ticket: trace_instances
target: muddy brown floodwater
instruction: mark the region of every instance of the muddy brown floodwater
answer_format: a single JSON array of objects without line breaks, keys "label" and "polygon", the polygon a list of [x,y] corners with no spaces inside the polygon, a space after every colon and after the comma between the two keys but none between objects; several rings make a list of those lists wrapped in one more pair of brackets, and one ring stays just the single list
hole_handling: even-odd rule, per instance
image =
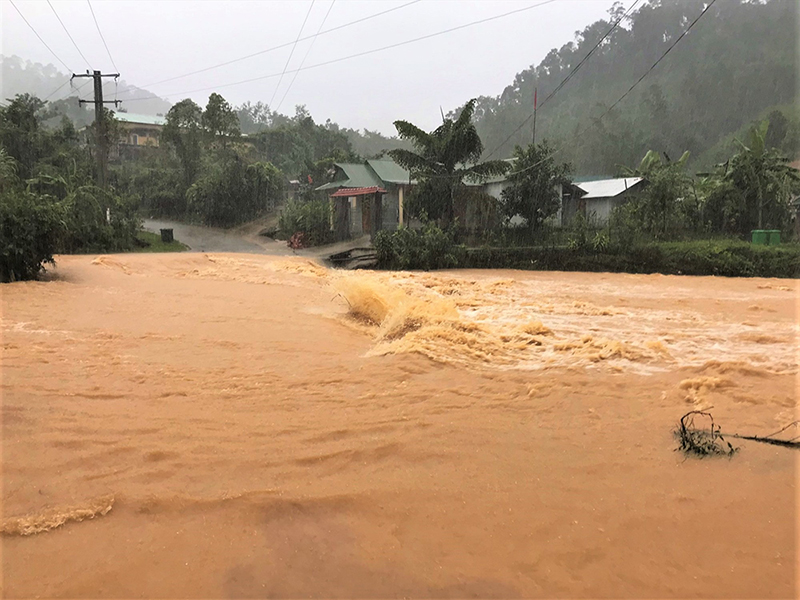
[{"label": "muddy brown floodwater", "polygon": [[710,407],[724,432],[767,435],[796,419],[797,281],[498,271],[419,273],[334,272],[300,259],[224,254],[63,256],[49,281],[3,285],[2,293],[2,587],[6,597],[112,598],[321,597],[651,597],[788,597],[797,594],[796,451],[744,441],[734,458],[688,459],[674,451],[673,428],[684,411]]}]

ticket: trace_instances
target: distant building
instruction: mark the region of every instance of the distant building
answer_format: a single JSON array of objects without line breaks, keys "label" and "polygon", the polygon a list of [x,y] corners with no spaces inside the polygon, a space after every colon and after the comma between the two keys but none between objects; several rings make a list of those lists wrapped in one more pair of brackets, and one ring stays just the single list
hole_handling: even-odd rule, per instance
[{"label": "distant building", "polygon": [[[579,213],[596,224],[606,224],[614,207],[626,202],[631,195],[639,193],[646,183],[642,178],[635,177],[614,178],[579,180],[566,185],[558,185],[558,191],[561,201],[560,209],[549,222],[555,226],[569,226]],[[509,183],[506,175],[488,179],[483,185],[483,190],[498,201],[502,199],[502,193]],[[511,219],[511,224],[521,224],[524,220],[518,216]]]},{"label": "distant building", "polygon": [[120,144],[126,146],[141,146],[158,147],[160,135],[161,131],[166,123],[166,118],[159,116],[146,115],[122,112],[115,112],[114,116],[119,123],[124,133],[123,138],[120,140]]},{"label": "distant building", "polygon": [[[315,189],[328,192],[332,210],[332,227],[337,240],[373,234],[381,229],[394,230],[401,224],[415,226],[417,222],[411,222],[405,208],[409,193],[415,182],[408,171],[389,158],[367,160],[362,163],[335,163],[334,180]],[[628,177],[585,180],[557,186],[561,204],[558,212],[549,221],[552,226],[569,226],[579,213],[599,226],[607,222],[614,208],[640,192],[646,183],[641,177]],[[463,202],[456,208],[456,218],[461,227],[468,232],[477,233],[497,223],[501,213],[502,192],[509,184],[507,176],[496,176],[479,183],[466,182],[467,188]],[[522,224],[523,218],[518,216],[511,219],[511,224]]]},{"label": "distant building", "polygon": [[613,209],[627,201],[631,196],[640,192],[647,183],[641,177],[629,177],[625,178],[617,178],[597,179],[573,182],[578,192],[562,199],[561,224],[565,226],[570,224],[577,214],[581,214],[588,219],[598,224],[603,224],[607,223]]}]

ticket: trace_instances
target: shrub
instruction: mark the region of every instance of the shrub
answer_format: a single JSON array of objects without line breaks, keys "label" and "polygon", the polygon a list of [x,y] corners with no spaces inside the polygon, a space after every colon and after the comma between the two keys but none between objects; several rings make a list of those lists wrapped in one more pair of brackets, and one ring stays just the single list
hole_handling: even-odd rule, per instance
[{"label": "shrub", "polygon": [[64,221],[64,227],[59,238],[57,251],[63,253],[83,253],[124,251],[132,248],[140,222],[136,215],[136,203],[133,199],[125,198],[93,186],[82,186],[71,192],[59,203]]},{"label": "shrub", "polygon": [[283,177],[278,169],[269,163],[256,163],[248,165],[237,155],[233,154],[222,159],[221,163],[214,163],[205,175],[190,187],[187,192],[188,209],[200,217],[205,225],[228,227],[250,220],[275,207],[282,198],[284,189]]},{"label": "shrub", "polygon": [[333,234],[331,227],[331,216],[329,200],[320,200],[302,201],[296,200],[288,202],[282,211],[279,220],[279,229],[283,238],[291,238],[298,233],[304,234],[296,239],[302,239],[303,246],[310,246],[324,244],[333,240]]},{"label": "shrub", "polygon": [[800,276],[800,245],[790,244],[775,247],[765,246],[756,246],[737,240],[719,239],[702,241],[637,244],[626,248],[611,246],[604,250],[598,249],[571,247],[485,248],[470,250],[458,265],[462,267],[535,269],[546,270],[628,272],[633,273],[655,273],[691,275],[746,276],[794,278]]},{"label": "shrub", "polygon": [[7,190],[0,197],[0,282],[8,282],[35,278],[44,268],[45,264],[54,264],[53,255],[56,251],[59,235],[63,228],[60,207],[53,203],[45,202],[39,197],[33,194],[19,190]]},{"label": "shrub", "polygon": [[431,223],[427,223],[419,230],[401,227],[394,231],[379,231],[375,237],[374,244],[380,268],[399,269],[419,269],[428,270],[457,267],[464,259],[465,248],[454,243],[454,235],[453,230],[444,230]]}]

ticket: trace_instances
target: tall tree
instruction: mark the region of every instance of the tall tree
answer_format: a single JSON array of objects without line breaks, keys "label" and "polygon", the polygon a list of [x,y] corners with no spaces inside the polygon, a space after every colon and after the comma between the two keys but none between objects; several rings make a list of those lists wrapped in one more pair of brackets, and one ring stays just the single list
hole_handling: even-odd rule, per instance
[{"label": "tall tree", "polygon": [[692,219],[685,217],[693,215],[694,205],[692,201],[694,196],[689,193],[690,179],[684,169],[691,153],[685,151],[678,161],[674,162],[667,157],[663,158],[658,152],[651,150],[645,154],[638,167],[633,169],[622,167],[623,176],[638,177],[645,179],[647,186],[643,193],[635,197],[631,202],[634,216],[638,222],[640,229],[648,232],[658,238],[663,238],[675,232]]},{"label": "tall tree", "polygon": [[13,99],[7,107],[0,107],[0,143],[18,164],[18,173],[21,179],[27,179],[33,175],[34,166],[43,154],[42,141],[46,136],[42,135],[40,124],[41,111],[46,104],[37,97],[29,94],[20,94]]},{"label": "tall tree", "polygon": [[208,133],[212,142],[218,140],[222,142],[223,147],[226,146],[228,141],[240,135],[239,119],[236,113],[228,102],[220,95],[216,93],[212,93],[209,98],[206,108],[202,116],[202,122],[204,127]]},{"label": "tall tree", "polygon": [[398,120],[394,124],[401,138],[410,141],[416,151],[397,149],[387,152],[396,162],[407,169],[418,182],[415,193],[415,202],[418,212],[424,211],[429,218],[441,220],[444,225],[452,224],[457,202],[463,201],[465,184],[483,181],[489,177],[506,173],[511,166],[505,161],[495,161],[478,162],[483,152],[483,144],[472,121],[477,99],[472,99],[466,104],[457,118],[445,117],[439,127],[429,133],[406,121]]},{"label": "tall tree", "polygon": [[192,99],[185,99],[174,105],[167,114],[166,123],[162,132],[162,139],[173,147],[179,159],[183,175],[184,188],[188,188],[195,180],[199,171],[201,160],[203,129],[202,124],[202,110]]},{"label": "tall tree", "polygon": [[508,177],[509,184],[502,193],[503,206],[505,214],[509,218],[519,215],[524,218],[529,231],[533,233],[548,219],[557,213],[560,207],[560,187],[570,183],[571,167],[570,163],[557,163],[554,157],[554,150],[546,139],[539,144],[532,144],[525,148],[517,146],[514,153],[514,166]]},{"label": "tall tree", "polygon": [[745,234],[750,228],[779,227],[787,221],[790,201],[800,182],[800,176],[796,170],[789,166],[789,159],[774,149],[766,147],[769,121],[765,121],[757,126],[752,127],[747,145],[739,141],[740,150],[726,166],[723,180],[728,182],[739,191],[739,196],[743,202],[739,207],[730,207],[731,217],[738,222],[738,229]]}]

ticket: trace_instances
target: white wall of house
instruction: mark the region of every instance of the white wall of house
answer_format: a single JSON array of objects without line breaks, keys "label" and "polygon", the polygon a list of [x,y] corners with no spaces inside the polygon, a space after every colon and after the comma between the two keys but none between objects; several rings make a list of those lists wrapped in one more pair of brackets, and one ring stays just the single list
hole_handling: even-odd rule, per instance
[{"label": "white wall of house", "polygon": [[586,200],[586,215],[589,220],[595,222],[600,225],[607,223],[610,217],[612,211],[618,202],[615,201],[615,198],[609,197]]},{"label": "white wall of house", "polygon": [[501,199],[502,192],[508,184],[505,180],[500,182],[489,183],[484,185],[484,192],[489,195],[499,200]]}]

